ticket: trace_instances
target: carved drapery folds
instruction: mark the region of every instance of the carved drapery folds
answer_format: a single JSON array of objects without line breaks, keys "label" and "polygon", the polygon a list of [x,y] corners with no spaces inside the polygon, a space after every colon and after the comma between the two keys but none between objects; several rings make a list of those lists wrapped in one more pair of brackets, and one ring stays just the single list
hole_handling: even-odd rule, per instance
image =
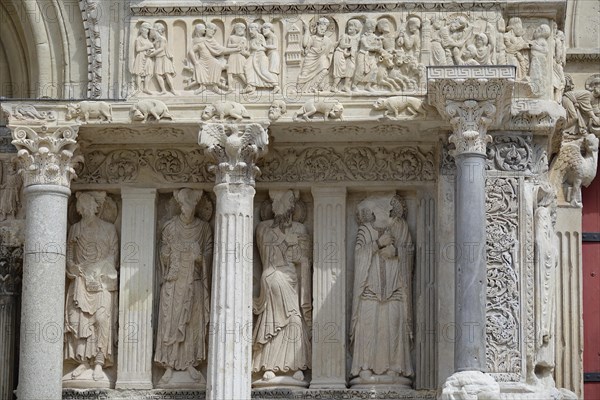
[{"label": "carved drapery folds", "polygon": [[203,125],[199,137],[199,145],[204,148],[205,153],[215,164],[208,168],[216,173],[216,183],[242,183],[254,185],[255,176],[261,172],[254,163],[267,152],[268,138],[266,129],[262,126],[255,123],[244,125],[229,125],[208,123]]},{"label": "carved drapery folds", "polygon": [[51,184],[69,187],[71,179],[76,177],[74,166],[79,163],[83,162],[83,157],[75,154],[78,148],[76,140],[78,128],[73,126],[51,127],[44,125],[40,127],[20,126],[13,127],[13,139],[12,143],[18,150],[17,156],[21,162],[24,186],[40,184]]}]

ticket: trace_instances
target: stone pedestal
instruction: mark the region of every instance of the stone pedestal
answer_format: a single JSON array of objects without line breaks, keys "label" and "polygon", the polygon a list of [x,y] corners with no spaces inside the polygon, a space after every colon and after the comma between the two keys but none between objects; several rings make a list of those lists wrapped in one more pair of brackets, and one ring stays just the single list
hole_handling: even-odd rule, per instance
[{"label": "stone pedestal", "polygon": [[19,382],[17,392],[18,399],[37,400],[58,399],[62,398],[63,346],[67,222],[67,211],[70,181],[76,175],[72,165],[83,160],[74,154],[77,149],[77,129],[73,127],[43,126],[10,126],[21,163],[21,171],[23,175],[25,204],[27,212],[23,258],[22,304],[20,346]]},{"label": "stone pedestal", "polygon": [[346,233],[346,187],[313,187],[312,192],[314,200],[314,228],[313,258],[313,324],[312,347],[312,372],[311,389],[337,389],[346,387],[346,293],[345,278],[346,259],[345,255]]},{"label": "stone pedestal", "polygon": [[252,317],[253,222],[254,179],[258,169],[255,165],[256,160],[266,152],[268,137],[265,129],[259,124],[238,125],[204,124],[199,136],[199,142],[214,164],[212,168],[216,175],[216,197],[213,269],[209,334],[207,385],[207,399],[249,399],[251,395]]},{"label": "stone pedestal", "polygon": [[123,188],[121,193],[122,201],[121,249],[120,253],[119,332],[118,370],[116,389],[152,389],[153,330],[152,326],[154,277],[155,273],[156,219],[156,205],[157,193],[156,189]]}]

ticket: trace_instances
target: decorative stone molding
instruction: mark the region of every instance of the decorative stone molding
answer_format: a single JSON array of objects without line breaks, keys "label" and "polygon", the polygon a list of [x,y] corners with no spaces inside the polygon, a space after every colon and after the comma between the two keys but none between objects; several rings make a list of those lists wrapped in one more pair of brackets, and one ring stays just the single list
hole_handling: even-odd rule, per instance
[{"label": "decorative stone molding", "polygon": [[413,146],[404,146],[395,148],[381,147],[374,148],[364,147],[348,147],[341,149],[336,149],[329,147],[291,148],[283,148],[275,149],[260,163],[262,174],[257,180],[264,182],[271,182],[282,181],[286,182],[309,181],[321,182],[336,181],[433,181],[435,177],[435,156],[432,148],[421,148]]},{"label": "decorative stone molding", "polygon": [[38,184],[51,184],[69,187],[71,180],[76,177],[75,166],[83,161],[83,157],[75,154],[78,148],[77,139],[78,127],[72,126],[51,127],[44,125],[39,128],[35,128],[28,126],[9,126],[12,130],[13,139],[12,143],[18,150],[17,156],[21,162],[21,170],[25,187]]},{"label": "decorative stone molding", "polygon": [[487,144],[492,140],[490,135],[486,134],[488,128],[492,122],[496,109],[490,100],[484,101],[467,100],[462,102],[450,101],[446,101],[446,112],[449,117],[454,133],[449,137],[449,141],[455,145],[455,149],[451,151],[451,155],[455,156],[467,153],[485,154]]},{"label": "decorative stone molding", "polygon": [[488,157],[487,169],[504,172],[518,173],[537,174],[546,172],[548,168],[547,152],[543,145],[533,143],[533,135],[529,134],[503,134],[501,135],[494,135],[492,141],[488,144],[487,151],[487,159]]},{"label": "decorative stone molding", "polygon": [[108,10],[98,10],[99,0],[79,0],[79,6],[81,11],[86,37],[88,60],[88,97],[93,99],[100,98],[102,94],[102,54],[101,37],[99,27],[99,18],[102,11],[107,12]]},{"label": "decorative stone molding", "polygon": [[23,250],[21,246],[15,246],[11,244],[4,243],[5,239],[2,236],[0,246],[0,296],[14,296],[19,294],[21,290],[22,261],[23,255]]},{"label": "decorative stone molding", "polygon": [[245,125],[238,125],[232,124],[228,125],[207,123],[203,125],[198,140],[200,145],[204,150],[204,154],[210,158],[215,164],[208,168],[216,173],[216,183],[244,183],[253,185],[255,177],[260,171],[256,164],[257,160],[266,153],[269,141],[266,129],[259,124],[253,123]]}]

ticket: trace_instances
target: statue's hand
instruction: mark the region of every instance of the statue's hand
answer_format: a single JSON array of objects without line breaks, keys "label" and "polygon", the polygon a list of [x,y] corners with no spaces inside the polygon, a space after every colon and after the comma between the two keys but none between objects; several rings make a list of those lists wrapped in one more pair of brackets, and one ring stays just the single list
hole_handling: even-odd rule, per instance
[{"label": "statue's hand", "polygon": [[377,240],[377,242],[380,248],[383,247],[385,247],[393,244],[394,242],[394,240],[392,236],[387,232],[384,232]]},{"label": "statue's hand", "polygon": [[393,245],[389,245],[380,250],[381,255],[382,255],[386,258],[390,259],[395,257],[396,255],[396,250],[394,246]]},{"label": "statue's hand", "polygon": [[172,269],[171,268],[167,274],[164,279],[167,281],[175,281],[177,278],[177,272],[174,270]]}]

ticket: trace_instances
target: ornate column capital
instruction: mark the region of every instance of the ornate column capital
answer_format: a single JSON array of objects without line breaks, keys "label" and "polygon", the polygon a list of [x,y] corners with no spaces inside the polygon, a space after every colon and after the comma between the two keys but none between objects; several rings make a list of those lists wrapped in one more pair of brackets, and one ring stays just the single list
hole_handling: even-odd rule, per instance
[{"label": "ornate column capital", "polygon": [[260,175],[260,171],[256,164],[257,160],[266,154],[268,143],[267,129],[263,125],[255,123],[245,124],[229,124],[207,123],[202,125],[198,141],[204,152],[214,163],[209,168],[216,173],[216,183],[241,183],[254,185],[256,176]]},{"label": "ornate column capital", "polygon": [[13,138],[12,143],[17,149],[17,157],[20,161],[20,172],[23,178],[23,183],[25,187],[39,184],[64,186],[68,188],[72,179],[76,177],[74,166],[83,161],[83,157],[76,154],[78,147],[77,140],[78,126],[18,125],[9,125]]},{"label": "ornate column capital", "polygon": [[456,66],[454,67],[428,67],[427,71],[428,79],[428,100],[451,125],[454,133],[448,138],[456,147],[449,153],[454,157],[461,154],[475,154],[485,156],[487,143],[492,139],[487,133],[488,128],[501,123],[510,116],[510,108],[516,73],[514,66]]}]

